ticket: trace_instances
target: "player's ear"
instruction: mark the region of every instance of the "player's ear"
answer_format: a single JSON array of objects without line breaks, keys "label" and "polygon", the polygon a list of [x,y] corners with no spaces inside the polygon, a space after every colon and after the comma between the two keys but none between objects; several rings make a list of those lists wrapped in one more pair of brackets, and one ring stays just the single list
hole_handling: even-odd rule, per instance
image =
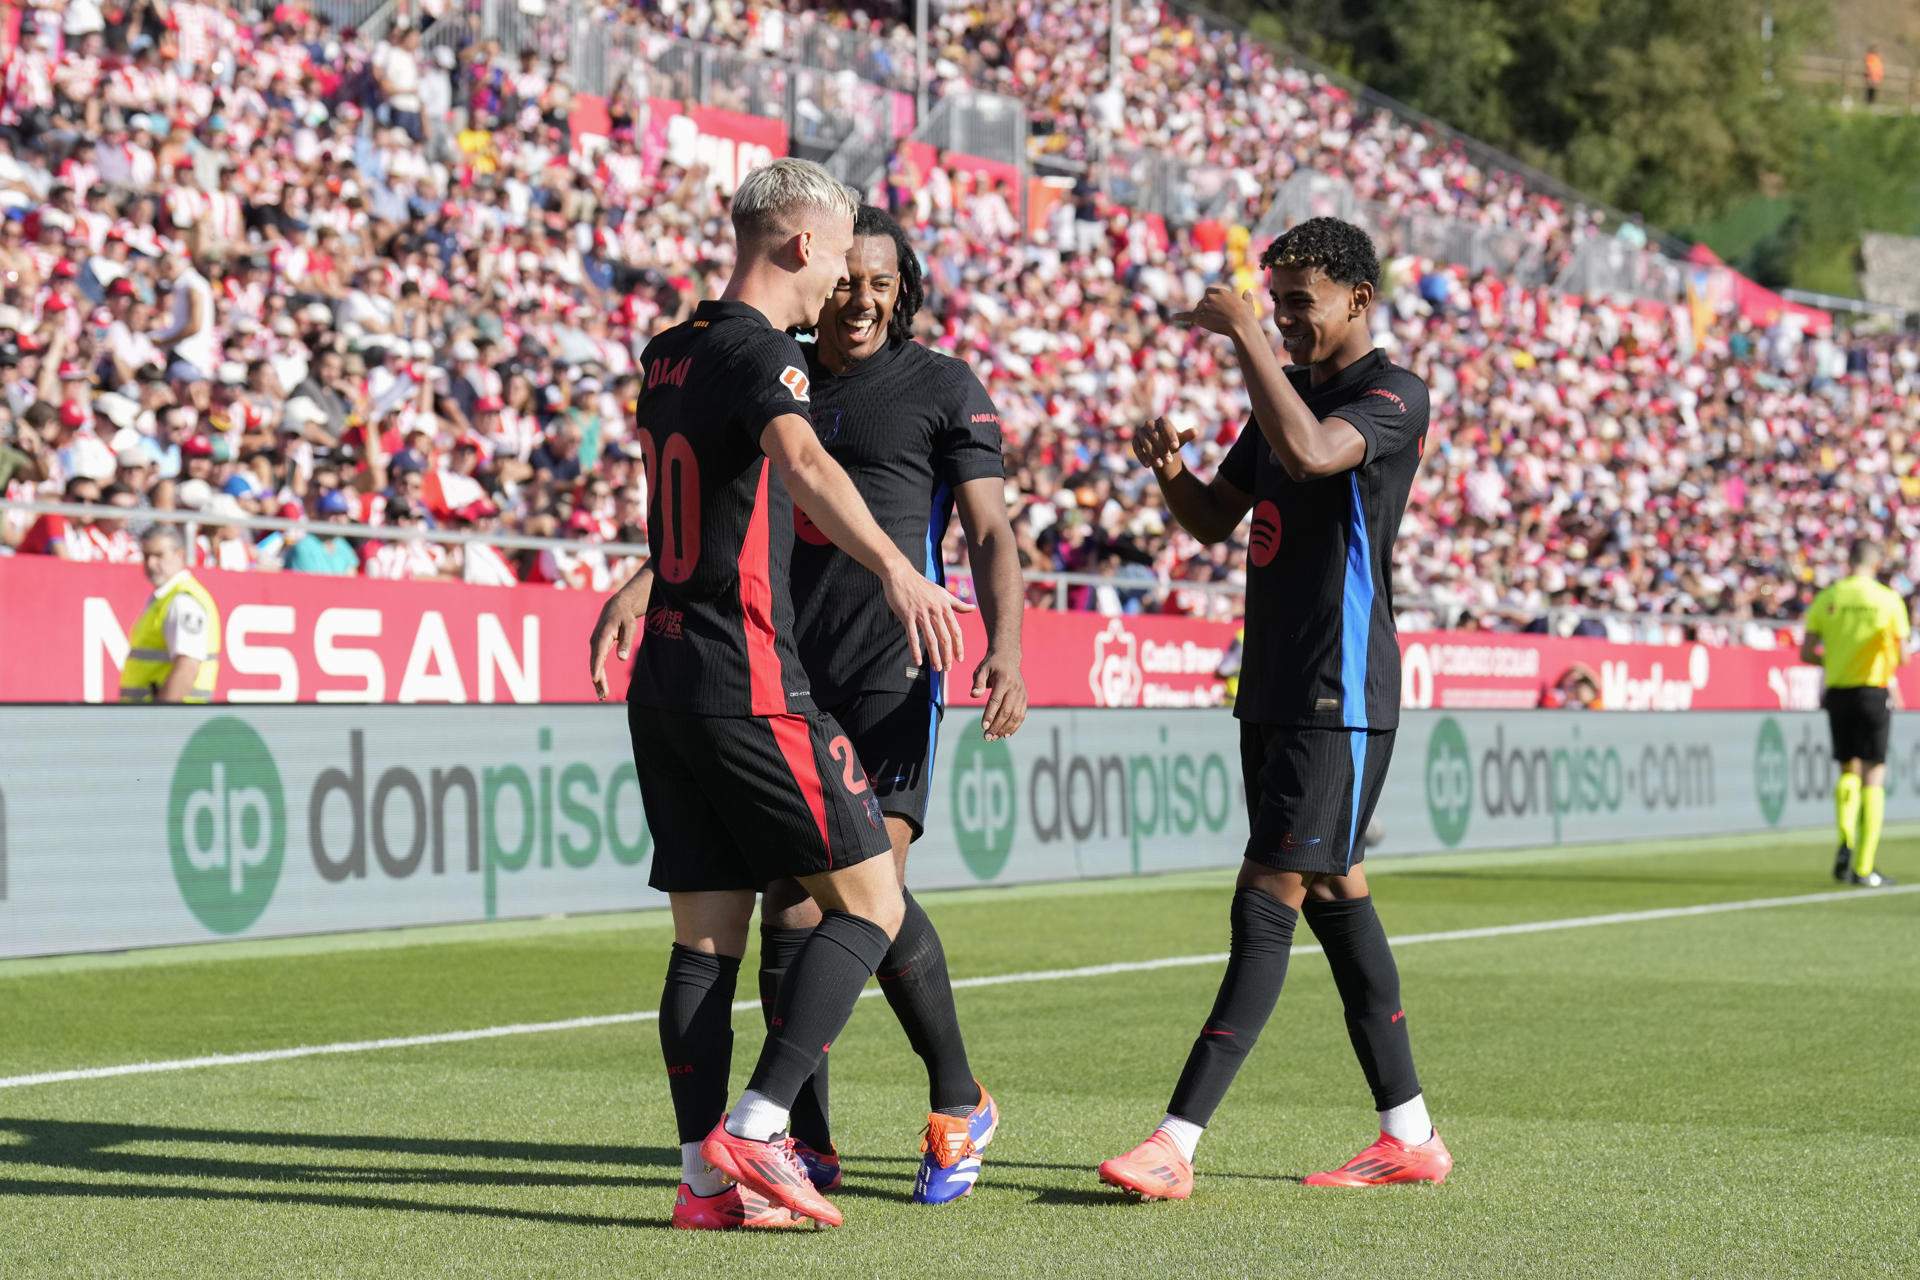
[{"label": "player's ear", "polygon": [[1352,316],[1356,317],[1370,306],[1374,298],[1374,287],[1372,283],[1362,280],[1351,287],[1350,311]]},{"label": "player's ear", "polygon": [[813,242],[814,232],[807,227],[796,232],[791,242],[792,251],[799,266],[803,268],[809,264],[814,248]]}]

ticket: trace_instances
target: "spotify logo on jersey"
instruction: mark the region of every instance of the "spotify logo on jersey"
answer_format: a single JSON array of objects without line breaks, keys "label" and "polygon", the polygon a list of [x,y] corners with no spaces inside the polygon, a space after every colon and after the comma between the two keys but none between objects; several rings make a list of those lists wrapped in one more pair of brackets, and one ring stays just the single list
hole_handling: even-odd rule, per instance
[{"label": "spotify logo on jersey", "polygon": [[979,880],[988,881],[998,875],[1007,862],[1015,834],[1018,790],[1011,750],[1005,742],[989,742],[975,732],[962,733],[952,771],[952,802],[956,841],[967,867]]},{"label": "spotify logo on jersey", "polygon": [[1264,567],[1272,561],[1278,550],[1282,535],[1281,517],[1276,505],[1270,501],[1260,501],[1254,509],[1249,544],[1249,557],[1254,567]]},{"label": "spotify logo on jersey", "polygon": [[287,833],[284,796],[280,776],[265,743],[251,727],[236,718],[224,716],[209,721],[191,736],[177,761],[169,796],[167,833],[173,871],[186,906],[211,931],[224,934],[240,933],[256,921],[268,906],[281,872]]}]

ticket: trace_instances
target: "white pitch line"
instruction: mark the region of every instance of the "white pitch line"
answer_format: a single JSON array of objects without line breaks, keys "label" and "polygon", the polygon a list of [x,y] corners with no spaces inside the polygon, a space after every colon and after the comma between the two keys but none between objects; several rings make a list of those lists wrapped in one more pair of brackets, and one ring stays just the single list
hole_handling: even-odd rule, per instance
[{"label": "white pitch line", "polygon": [[[46,1072],[0,1078],[0,1089],[215,1067],[254,1064],[320,1056],[461,1043],[514,1036],[558,1032],[656,1021],[658,1009],[435,1033]],[[1389,940],[1395,948],[1438,942],[1477,940],[1810,904],[1868,900],[1920,891],[1920,883],[1872,891],[1844,890],[1802,895],[1728,901],[1405,935]],[[1157,959],[974,977],[953,981],[956,990],[1081,979],[1224,963],[1228,953],[1210,953]],[[1293,954],[1320,954],[1320,946],[1295,946]],[[758,1009],[758,1001],[736,1001],[735,1011]],[[867,989],[861,999],[881,994],[877,989]]]}]

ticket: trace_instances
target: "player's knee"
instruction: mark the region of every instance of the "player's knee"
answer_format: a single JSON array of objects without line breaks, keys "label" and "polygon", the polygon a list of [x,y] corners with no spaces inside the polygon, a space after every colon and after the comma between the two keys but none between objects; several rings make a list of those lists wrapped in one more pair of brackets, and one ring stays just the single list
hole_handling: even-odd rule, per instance
[{"label": "player's knee", "polygon": [[1884,786],[1888,767],[1882,763],[1868,766],[1865,771],[1865,785],[1872,787],[1879,787]]},{"label": "player's knee", "polygon": [[766,886],[762,893],[761,914],[763,928],[801,929],[817,926],[821,917],[820,908],[797,881],[789,878],[775,881]]},{"label": "player's knee", "polygon": [[1279,871],[1249,860],[1244,862],[1235,886],[1239,889],[1258,889],[1297,911],[1305,897],[1310,876],[1299,871]]},{"label": "player's knee", "polygon": [[897,938],[904,920],[904,899],[895,886],[897,890],[890,895],[877,895],[869,910],[856,912],[870,920],[884,931],[890,940]]},{"label": "player's knee", "polygon": [[1338,901],[1353,900],[1368,897],[1370,892],[1363,869],[1357,867],[1345,874],[1315,874],[1310,877],[1306,889],[1306,896],[1313,901]]}]

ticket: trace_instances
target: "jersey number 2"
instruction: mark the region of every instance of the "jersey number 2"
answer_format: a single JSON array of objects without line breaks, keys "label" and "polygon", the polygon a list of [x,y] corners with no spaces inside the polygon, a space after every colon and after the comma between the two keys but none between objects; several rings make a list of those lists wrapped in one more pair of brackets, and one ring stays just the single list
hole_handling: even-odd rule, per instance
[{"label": "jersey number 2", "polygon": [[698,462],[685,436],[669,435],[663,450],[657,453],[651,432],[642,429],[639,436],[650,490],[657,494],[661,526],[651,539],[655,563],[663,580],[677,584],[689,580],[700,556],[701,495]]},{"label": "jersey number 2", "polygon": [[843,783],[850,794],[859,796],[868,790],[868,783],[859,766],[855,752],[847,736],[841,735],[831,740],[828,746],[829,755],[842,765]]}]

